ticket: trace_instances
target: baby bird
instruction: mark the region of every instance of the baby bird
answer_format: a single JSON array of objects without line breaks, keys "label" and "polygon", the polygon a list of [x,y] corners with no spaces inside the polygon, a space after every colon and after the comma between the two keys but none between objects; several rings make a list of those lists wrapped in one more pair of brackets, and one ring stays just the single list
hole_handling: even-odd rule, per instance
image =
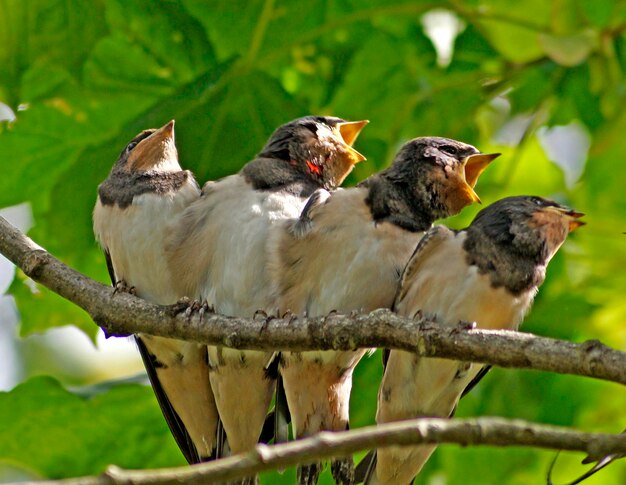
[{"label": "baby bird", "polygon": [[[98,197],[93,215],[95,236],[104,250],[111,279],[115,286],[132,286],[137,295],[154,303],[174,304],[179,299],[173,284],[181,276],[177,268],[168,268],[162,244],[170,226],[189,204],[199,198],[200,190],[192,174],[180,167],[174,137],[174,120],[159,129],[144,130],[125,147],[108,177],[98,188]],[[189,463],[197,463],[208,460],[214,453],[217,418],[217,411],[209,381],[206,348],[195,343],[137,334],[136,341],[162,412],[178,445]]]},{"label": "baby bird", "polygon": [[[180,275],[176,282],[179,294],[210,303],[219,314],[252,318],[257,312],[272,313],[265,250],[267,235],[282,220],[298,216],[310,195],[319,188],[333,190],[343,181],[355,164],[365,158],[351,146],[367,121],[350,122],[334,117],[309,116],[297,119],[278,128],[255,159],[247,163],[239,173],[205,185],[200,199],[190,205],[175,225],[166,243],[169,266]],[[208,350],[211,384],[231,452],[238,453],[252,449],[257,443],[273,393],[277,371],[272,352],[246,351],[210,346]]]},{"label": "baby bird", "polygon": [[[582,214],[540,197],[519,196],[502,199],[479,212],[469,227],[460,231],[454,231],[442,226],[431,228],[419,243],[404,272],[394,308],[398,314],[409,317],[422,316],[446,326],[455,326],[461,321],[474,322],[482,329],[518,329],[544,279],[547,265],[570,232],[584,224],[579,219]],[[390,350],[378,398],[377,423],[383,423],[425,416],[447,417],[453,412],[464,389],[481,369],[482,365],[437,358],[424,358],[410,352]],[[380,448],[366,483],[405,485],[411,483],[435,449],[435,445]]]},{"label": "baby bird", "polygon": [[[268,242],[272,283],[276,306],[283,311],[289,310],[297,315],[320,316],[333,312],[369,311],[392,306],[402,272],[419,240],[435,220],[457,213],[464,207],[479,200],[473,188],[480,174],[498,154],[481,154],[475,147],[450,139],[435,137],[424,137],[411,140],[402,147],[389,168],[367,179],[357,187],[330,193],[319,191],[313,196],[299,218],[286,222],[279,231],[273,231]],[[323,430],[339,431],[348,428],[349,404],[353,370],[366,351],[343,351],[283,352],[280,367],[296,437],[302,438]],[[331,469],[337,483],[352,483],[354,476],[351,458],[332,461]],[[315,484],[319,478],[320,464],[299,467],[298,480],[300,484]]]}]

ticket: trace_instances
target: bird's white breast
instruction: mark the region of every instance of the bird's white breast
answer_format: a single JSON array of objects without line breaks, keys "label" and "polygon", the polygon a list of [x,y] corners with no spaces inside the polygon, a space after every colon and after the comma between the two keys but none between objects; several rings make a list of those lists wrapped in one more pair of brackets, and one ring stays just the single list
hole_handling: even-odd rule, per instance
[{"label": "bird's white breast", "polygon": [[[284,219],[298,217],[307,199],[277,191],[255,191],[242,175],[237,174],[207,185],[203,196],[188,208],[172,239],[168,243],[171,264],[182,269],[183,276],[182,283],[188,297],[207,301],[219,313],[233,316],[252,317],[258,309],[270,313],[274,310],[267,273],[266,243],[269,231]],[[210,362],[218,363],[222,360],[242,360],[247,365],[253,362],[265,366],[271,354],[264,352],[246,352],[244,360],[240,351],[209,347]],[[177,241],[174,248],[172,241]]]},{"label": "bird's white breast", "polygon": [[205,251],[209,252],[206,276],[200,287],[200,297],[215,305],[218,312],[228,315],[252,317],[257,310],[270,311],[270,292],[267,274],[267,259],[265,249],[268,234],[278,221],[299,216],[306,199],[283,193],[253,190],[239,174],[225,179],[214,186],[202,204],[210,215],[203,230],[213,235],[206,240],[207,244]]},{"label": "bird's white breast", "polygon": [[171,285],[172,278],[166,264],[163,241],[171,225],[190,202],[199,196],[199,191],[195,184],[189,183],[181,187],[178,191],[163,195],[148,193],[134,197],[132,204],[124,208],[114,205],[103,205],[98,199],[94,211],[94,231],[99,242],[110,254],[116,278],[124,281],[130,286],[135,286],[138,295],[148,300],[164,304],[174,303],[177,299]]}]

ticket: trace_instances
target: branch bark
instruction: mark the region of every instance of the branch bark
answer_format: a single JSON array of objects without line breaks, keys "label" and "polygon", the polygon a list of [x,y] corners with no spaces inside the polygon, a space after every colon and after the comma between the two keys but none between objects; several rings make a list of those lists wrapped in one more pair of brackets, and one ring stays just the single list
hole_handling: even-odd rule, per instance
[{"label": "branch bark", "polygon": [[412,445],[432,443],[455,443],[462,446],[475,445],[485,445],[502,447],[517,446],[586,452],[599,456],[610,453],[626,452],[626,434],[588,433],[552,426],[499,418],[455,419],[421,418],[407,421],[367,427],[345,432],[322,432],[312,437],[285,444],[270,446],[260,444],[251,452],[196,466],[153,470],[124,470],[116,466],[109,467],[104,475],[34,483],[50,485],[98,485],[121,484],[148,485],[177,485],[219,482],[241,478],[265,471],[305,463],[313,457],[325,459],[344,456],[366,449],[396,445]]},{"label": "branch bark", "polygon": [[525,368],[591,377],[626,384],[626,353],[612,349],[595,340],[580,344],[511,331],[468,330],[461,328],[444,328],[432,322],[404,318],[383,309],[366,314],[332,315],[315,318],[238,318],[212,314],[201,316],[197,313],[188,317],[181,313],[181,305],[158,306],[126,293],[115,293],[113,289],[89,278],[62,263],[0,217],[0,251],[28,276],[82,308],[109,334],[116,335],[143,333],[241,349],[302,351],[309,350],[348,350],[358,348],[384,347],[411,351],[427,357],[438,357],[491,364],[503,367]]}]

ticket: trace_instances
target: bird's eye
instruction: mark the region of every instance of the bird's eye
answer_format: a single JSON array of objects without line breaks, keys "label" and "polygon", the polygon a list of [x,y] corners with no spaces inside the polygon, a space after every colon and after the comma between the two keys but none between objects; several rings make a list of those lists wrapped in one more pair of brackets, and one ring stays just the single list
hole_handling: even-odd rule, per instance
[{"label": "bird's eye", "polygon": [[444,145],[440,147],[440,150],[445,153],[452,156],[457,156],[458,154],[458,149],[455,147],[451,145]]},{"label": "bird's eye", "polygon": [[137,145],[139,143],[136,141],[132,141],[127,145],[126,150],[128,152],[132,151]]},{"label": "bird's eye", "polygon": [[303,123],[302,125],[314,134],[317,134],[318,128],[317,124],[313,122],[305,122],[307,123]]}]

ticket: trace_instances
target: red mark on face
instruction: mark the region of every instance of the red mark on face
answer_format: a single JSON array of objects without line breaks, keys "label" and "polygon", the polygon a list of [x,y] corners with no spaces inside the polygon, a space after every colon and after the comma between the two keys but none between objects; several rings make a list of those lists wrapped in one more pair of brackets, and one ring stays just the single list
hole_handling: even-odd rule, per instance
[{"label": "red mark on face", "polygon": [[307,167],[310,171],[311,172],[317,175],[321,175],[322,171],[322,168],[307,160],[306,163]]}]

